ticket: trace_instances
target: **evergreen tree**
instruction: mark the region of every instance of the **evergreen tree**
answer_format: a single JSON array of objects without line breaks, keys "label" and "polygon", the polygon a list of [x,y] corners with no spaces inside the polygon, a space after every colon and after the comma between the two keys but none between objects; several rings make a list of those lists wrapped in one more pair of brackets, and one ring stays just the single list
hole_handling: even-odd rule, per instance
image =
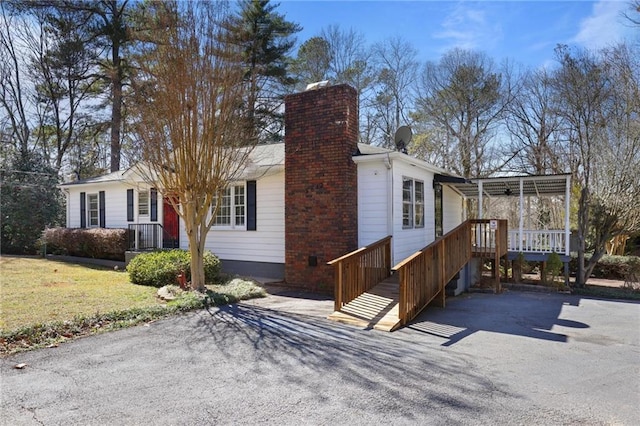
[{"label": "evergreen tree", "polygon": [[64,212],[61,194],[57,187],[58,181],[57,172],[40,156],[34,153],[24,153],[16,152],[12,159],[8,163],[6,169],[0,170],[0,249],[2,253],[27,254],[32,254],[37,251],[38,241],[45,227],[59,225],[63,222]]},{"label": "evergreen tree", "polygon": [[295,82],[288,70],[291,59],[289,55],[295,44],[294,34],[301,30],[300,26],[286,20],[284,16],[276,12],[277,4],[273,4],[268,0],[242,0],[239,12],[231,18],[228,26],[230,42],[240,50],[245,70],[245,82],[247,86],[247,96],[245,100],[245,106],[247,117],[253,124],[260,142],[273,142],[281,139],[283,126],[282,103],[284,94]]},{"label": "evergreen tree", "polygon": [[298,50],[297,57],[292,64],[292,68],[303,88],[307,84],[328,79],[332,60],[329,43],[324,38],[315,36],[311,38],[302,44]]}]

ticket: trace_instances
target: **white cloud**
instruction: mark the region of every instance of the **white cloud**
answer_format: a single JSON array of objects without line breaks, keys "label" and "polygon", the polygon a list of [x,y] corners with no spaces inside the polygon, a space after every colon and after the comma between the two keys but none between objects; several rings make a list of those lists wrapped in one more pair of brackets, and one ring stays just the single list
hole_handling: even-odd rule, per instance
[{"label": "white cloud", "polygon": [[444,48],[444,50],[456,47],[466,49],[475,49],[479,48],[486,49],[489,45],[494,45],[497,39],[502,36],[502,30],[499,24],[490,22],[487,18],[486,10],[472,9],[469,3],[457,4],[453,11],[447,15],[440,25],[441,29],[432,35],[436,39],[444,40],[447,44]]},{"label": "white cloud", "polygon": [[571,41],[591,49],[596,49],[608,46],[617,43],[623,39],[628,28],[621,24],[621,15],[628,7],[628,2],[624,1],[620,1],[600,0],[594,4],[591,15],[581,21],[579,31]]}]

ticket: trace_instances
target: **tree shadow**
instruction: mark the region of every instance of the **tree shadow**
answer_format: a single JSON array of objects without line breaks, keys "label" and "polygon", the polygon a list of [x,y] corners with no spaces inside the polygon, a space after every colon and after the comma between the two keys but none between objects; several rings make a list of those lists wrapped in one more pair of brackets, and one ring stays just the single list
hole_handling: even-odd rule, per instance
[{"label": "tree shadow", "polygon": [[[346,326],[313,316],[281,312],[263,307],[243,304],[235,304],[216,308],[210,308],[196,317],[196,337],[187,341],[191,351],[212,351],[230,362],[237,356],[237,343],[250,344],[253,353],[243,355],[256,363],[256,374],[267,364],[270,372],[276,368],[279,382],[311,389],[318,388],[316,397],[320,403],[333,388],[325,389],[319,377],[325,377],[339,389],[351,408],[363,410],[374,415],[388,414],[389,407],[402,407],[403,420],[415,421],[430,408],[456,407],[458,413],[475,414],[488,413],[487,405],[482,402],[490,395],[517,398],[523,397],[512,393],[506,383],[496,383],[473,369],[473,358],[463,354],[451,356],[413,339],[406,340],[400,336]],[[362,390],[384,400],[380,404],[363,397]],[[291,368],[294,363],[302,363],[308,374],[300,375],[298,368]],[[461,420],[455,417],[443,422]],[[348,390],[355,390],[353,395],[348,395]]]},{"label": "tree shadow", "polygon": [[554,326],[584,329],[589,328],[588,324],[561,317],[563,306],[579,306],[580,297],[570,295],[558,294],[508,292],[499,295],[483,294],[470,294],[447,300],[447,305],[445,309],[428,307],[405,328],[443,338],[442,346],[450,346],[479,331],[486,331],[564,343],[568,341],[567,335],[552,331]]}]

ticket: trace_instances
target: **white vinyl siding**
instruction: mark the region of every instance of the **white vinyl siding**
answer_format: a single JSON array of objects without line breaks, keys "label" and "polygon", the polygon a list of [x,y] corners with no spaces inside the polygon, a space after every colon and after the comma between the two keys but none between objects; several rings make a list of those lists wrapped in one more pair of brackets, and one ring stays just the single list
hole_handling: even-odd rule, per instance
[{"label": "white vinyl siding", "polygon": [[[384,158],[379,158],[375,161],[369,161],[365,158],[361,158],[357,163],[358,167],[358,246],[362,247],[372,243],[388,235],[392,235],[392,263],[394,264],[421,249],[434,240],[433,199],[433,173],[402,161],[393,161],[391,168]],[[423,227],[404,228],[403,199],[404,178],[408,178],[413,182],[421,182],[418,186],[418,197],[415,196],[415,186],[413,193],[412,211],[410,219],[413,224]],[[416,198],[420,201],[416,210]],[[416,212],[419,216],[416,220]]]},{"label": "white vinyl siding", "polygon": [[443,185],[443,230],[445,234],[453,229],[463,222],[464,218],[463,197],[446,185]]},{"label": "white vinyl siding", "polygon": [[[393,230],[392,249],[394,262],[398,262],[433,242],[435,234],[433,212],[434,207],[433,182],[433,173],[418,167],[413,166],[402,161],[393,161],[392,169],[393,173]],[[421,227],[406,228],[404,224],[403,205],[403,184],[405,178],[423,182],[423,200],[424,218]],[[412,219],[415,223],[415,214]]]},{"label": "white vinyl siding", "polygon": [[389,235],[392,231],[389,229],[390,219],[390,172],[381,161],[373,163],[358,163],[358,181],[357,185],[358,189],[357,199],[358,207],[358,246],[362,247],[377,241]]},{"label": "white vinyl siding", "polygon": [[[280,172],[257,180],[256,185],[256,201],[257,209],[256,213],[257,227],[255,231],[247,232],[244,227],[246,223],[246,207],[244,208],[244,222],[241,228],[232,229],[216,226],[212,227],[206,238],[205,247],[223,260],[232,260],[262,262],[284,263],[285,259],[284,226],[284,173]],[[180,239],[180,247],[185,249],[189,247],[184,228],[181,222]],[[245,202],[246,206],[246,189],[243,185]],[[236,220],[240,212],[236,212]]]}]

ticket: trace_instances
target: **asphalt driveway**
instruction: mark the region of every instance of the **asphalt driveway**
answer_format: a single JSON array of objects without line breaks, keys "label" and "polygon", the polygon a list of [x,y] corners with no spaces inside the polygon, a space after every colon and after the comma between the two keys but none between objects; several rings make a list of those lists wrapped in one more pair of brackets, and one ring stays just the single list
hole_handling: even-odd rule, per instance
[{"label": "asphalt driveway", "polygon": [[[428,308],[411,326],[390,334],[337,324],[323,319],[331,311],[332,301],[292,297],[288,294],[180,316],[142,326],[82,339],[53,348],[6,357],[0,360],[1,388],[0,423],[8,425],[33,424],[380,424],[638,424],[640,420],[640,304],[557,295],[512,292],[500,295],[472,294],[448,300],[447,309]],[[23,370],[13,369],[16,363],[27,363]]]}]

